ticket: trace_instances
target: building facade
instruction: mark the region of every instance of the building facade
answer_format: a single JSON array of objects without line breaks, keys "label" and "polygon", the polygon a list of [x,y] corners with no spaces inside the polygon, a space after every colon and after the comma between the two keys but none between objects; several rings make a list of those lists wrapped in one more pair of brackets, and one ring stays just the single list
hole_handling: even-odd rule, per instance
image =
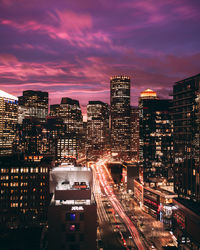
[{"label": "building facade", "polygon": [[126,76],[115,76],[110,78],[110,100],[111,108],[110,106],[111,127],[110,125],[111,131],[111,149],[112,153],[117,154],[118,154],[119,159],[123,159],[126,160],[130,158],[130,134],[131,136],[130,127],[130,78]]},{"label": "building facade", "polygon": [[[64,158],[70,156],[74,156],[77,158],[81,158],[84,154],[85,156],[85,151],[83,139],[83,118],[82,113],[79,102],[76,100],[69,98],[64,97],[61,101],[61,104],[55,104],[50,106],[50,116],[53,118],[62,120],[63,127],[63,133],[62,131],[60,135],[54,135],[57,136],[56,141],[56,157],[59,162],[60,159],[60,162]],[[59,127],[59,124],[56,126]]]},{"label": "building facade", "polygon": [[100,101],[89,101],[89,103],[87,106],[87,158],[92,159],[90,158],[95,156],[97,157],[103,155],[103,153],[109,150],[109,109],[108,104],[104,103]]},{"label": "building facade", "polygon": [[130,148],[131,154],[131,160],[135,162],[138,162],[139,160],[139,112],[138,108],[134,107],[131,107],[131,124],[130,128],[131,132],[131,150]]},{"label": "building facade", "polygon": [[47,209],[50,201],[48,184],[49,186],[49,171],[51,164],[51,159],[35,157],[24,159],[23,157],[15,156],[2,156],[0,159],[0,184],[1,188],[0,197],[0,221],[1,227],[8,228],[16,228],[28,226],[39,225],[46,222],[47,216]]},{"label": "building facade", "polygon": [[157,95],[153,90],[147,89],[146,91],[142,92],[140,97],[139,104],[139,125],[140,123],[139,137],[140,149],[139,147],[140,166],[141,164],[140,173],[140,182],[152,186],[158,185],[160,183],[167,182],[173,179],[172,166],[172,146],[173,148],[172,139],[172,121],[170,111],[172,104],[171,100],[162,100],[158,99]]},{"label": "building facade", "polygon": [[70,250],[74,249],[79,250],[96,249],[97,229],[97,208],[93,193],[93,177],[91,169],[84,167],[79,167],[63,163],[59,167],[53,168],[50,174],[50,193],[53,194],[48,213],[48,226],[49,230],[48,235],[48,250],[61,249]]},{"label": "building facade", "polygon": [[0,91],[0,155],[7,155],[12,154],[12,152],[13,142],[16,136],[16,129],[18,118],[18,98],[7,93],[3,91]]},{"label": "building facade", "polygon": [[26,90],[28,91],[23,91],[23,96],[20,96],[19,99],[19,106],[21,106],[21,110],[25,110],[26,114],[27,112],[30,117],[35,117],[41,120],[41,121],[45,121],[48,114],[48,92],[36,91],[30,90]]},{"label": "building facade", "polygon": [[200,74],[175,83],[173,90],[173,115],[174,131],[173,135],[174,139],[174,155],[173,159],[174,169],[174,184],[175,192],[181,197],[187,198],[200,202]]},{"label": "building facade", "polygon": [[176,242],[179,250],[180,249],[186,250],[188,249],[199,250],[200,248],[200,240],[199,236],[200,228],[200,208],[199,204],[191,200],[189,200],[182,198],[175,198],[177,199],[173,199],[174,206],[173,213],[173,231],[175,238],[176,236]]}]

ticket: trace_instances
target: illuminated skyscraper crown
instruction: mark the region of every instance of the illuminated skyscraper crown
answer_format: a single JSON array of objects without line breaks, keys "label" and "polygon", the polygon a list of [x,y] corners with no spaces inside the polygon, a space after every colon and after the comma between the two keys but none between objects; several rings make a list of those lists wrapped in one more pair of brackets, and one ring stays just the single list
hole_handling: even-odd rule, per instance
[{"label": "illuminated skyscraper crown", "polygon": [[145,91],[141,92],[140,97],[142,99],[158,99],[157,94],[157,93],[150,89],[146,89]]}]

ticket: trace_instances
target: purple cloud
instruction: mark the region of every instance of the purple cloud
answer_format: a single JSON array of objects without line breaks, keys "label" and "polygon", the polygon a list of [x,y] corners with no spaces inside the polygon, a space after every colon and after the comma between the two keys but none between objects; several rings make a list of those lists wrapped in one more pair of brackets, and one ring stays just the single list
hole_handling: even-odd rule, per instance
[{"label": "purple cloud", "polygon": [[137,105],[140,92],[147,88],[151,87],[163,98],[167,98],[172,89],[174,82],[189,76],[199,73],[200,63],[200,57],[199,44],[200,40],[199,27],[199,11],[200,5],[199,1],[181,0],[174,1],[152,0],[115,0],[108,1],[104,0],[68,1],[42,0],[27,1],[1,0],[0,5],[0,28],[1,32],[0,49],[0,81],[1,89],[15,95],[21,95],[23,90],[30,89],[49,91],[50,103],[59,103],[62,96],[79,99],[81,105],[85,108],[89,100],[101,100],[109,103],[109,80],[111,75],[126,74],[130,76],[132,81],[132,104]]}]

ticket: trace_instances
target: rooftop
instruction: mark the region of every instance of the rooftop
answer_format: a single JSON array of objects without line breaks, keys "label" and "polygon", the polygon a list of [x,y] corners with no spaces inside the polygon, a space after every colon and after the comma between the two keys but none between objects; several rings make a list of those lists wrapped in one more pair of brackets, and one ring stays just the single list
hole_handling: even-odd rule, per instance
[{"label": "rooftop", "polygon": [[91,169],[86,167],[78,166],[74,166],[73,164],[69,163],[62,163],[61,165],[52,169],[52,172],[57,172],[64,171],[68,172],[75,171],[87,171],[91,172]]},{"label": "rooftop", "polygon": [[173,199],[176,201],[187,208],[188,209],[195,213],[196,215],[200,216],[200,202],[194,202],[194,201],[182,198],[175,198],[177,199]]},{"label": "rooftop", "polygon": [[186,82],[192,80],[196,78],[200,78],[200,72],[199,74],[186,78],[182,80],[176,82],[175,84],[180,84],[186,81]]},{"label": "rooftop", "polygon": [[147,98],[151,97],[152,99],[152,97],[157,98],[157,93],[150,89],[146,89],[145,91],[141,92],[140,97],[143,98]]},{"label": "rooftop", "polygon": [[79,108],[80,104],[79,106],[79,101],[77,100],[72,99],[67,97],[63,97],[61,101],[61,105],[62,104],[77,105]]},{"label": "rooftop", "polygon": [[2,97],[6,99],[15,100],[16,100],[17,102],[18,98],[8,93],[1,90],[0,91],[0,97]]},{"label": "rooftop", "polygon": [[120,76],[114,76],[110,77],[110,80],[118,79],[125,80],[130,80],[130,77],[122,75]]}]

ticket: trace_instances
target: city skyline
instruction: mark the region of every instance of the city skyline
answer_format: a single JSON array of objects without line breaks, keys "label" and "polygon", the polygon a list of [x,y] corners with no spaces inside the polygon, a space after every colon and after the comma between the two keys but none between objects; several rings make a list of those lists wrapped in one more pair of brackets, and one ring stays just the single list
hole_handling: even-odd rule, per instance
[{"label": "city skyline", "polygon": [[79,100],[85,114],[88,101],[100,100],[109,104],[109,80],[112,75],[129,75],[132,83],[132,105],[137,105],[140,92],[150,87],[158,93],[161,98],[166,98],[172,91],[172,85],[177,81],[198,73],[200,64],[198,21],[199,17],[198,13],[199,5],[198,1],[169,1],[165,3],[161,1],[147,1],[129,1],[117,2],[111,1],[107,2],[103,1],[84,1],[84,6],[79,0],[74,3],[70,1],[49,2],[44,1],[40,3],[36,0],[28,3],[23,0],[17,3],[11,0],[5,0],[0,2],[1,15],[0,24],[2,37],[0,49],[0,63],[1,89],[18,97],[25,90],[39,90],[49,92],[50,104],[60,103],[61,97],[67,97]]},{"label": "city skyline", "polygon": [[163,249],[200,250],[200,49],[200,14],[200,0],[194,0],[71,0],[0,0],[0,188],[0,248],[4,250],[115,250],[126,249],[132,250]]}]

